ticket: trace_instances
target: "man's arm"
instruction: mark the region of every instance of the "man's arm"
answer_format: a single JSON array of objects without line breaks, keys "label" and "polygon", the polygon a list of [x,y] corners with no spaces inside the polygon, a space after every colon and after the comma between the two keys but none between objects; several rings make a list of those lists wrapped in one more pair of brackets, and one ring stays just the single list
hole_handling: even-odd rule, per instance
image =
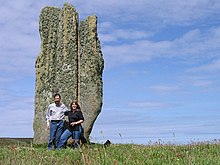
[{"label": "man's arm", "polygon": [[65,106],[67,105],[63,104],[63,112],[66,112],[70,110]]}]

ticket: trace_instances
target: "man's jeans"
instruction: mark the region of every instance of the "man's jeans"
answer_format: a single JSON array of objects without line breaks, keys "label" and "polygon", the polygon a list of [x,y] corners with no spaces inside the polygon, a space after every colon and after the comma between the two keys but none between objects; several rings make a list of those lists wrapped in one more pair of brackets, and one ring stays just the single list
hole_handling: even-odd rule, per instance
[{"label": "man's jeans", "polygon": [[70,130],[66,129],[62,135],[61,134],[60,140],[58,144],[57,148],[63,148],[65,145],[68,139],[72,136],[74,140],[74,142],[73,147],[76,148],[79,146],[79,140],[81,132],[81,127],[79,127],[80,130],[79,131],[75,131],[71,132]]},{"label": "man's jeans", "polygon": [[63,133],[63,129],[64,121],[62,120],[58,121],[51,121],[50,126],[50,138],[48,144],[48,149],[52,149],[53,144],[54,144],[54,148],[56,148],[58,145],[58,143],[60,139],[61,134]]}]

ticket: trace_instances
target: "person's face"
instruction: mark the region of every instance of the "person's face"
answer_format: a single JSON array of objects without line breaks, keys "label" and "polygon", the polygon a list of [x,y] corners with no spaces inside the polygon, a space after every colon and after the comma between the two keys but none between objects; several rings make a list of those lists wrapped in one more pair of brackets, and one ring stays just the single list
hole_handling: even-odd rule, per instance
[{"label": "person's face", "polygon": [[76,103],[73,102],[72,105],[72,109],[75,110],[76,110],[77,106]]},{"label": "person's face", "polygon": [[55,96],[54,101],[56,105],[59,105],[60,103],[60,97],[59,96]]}]

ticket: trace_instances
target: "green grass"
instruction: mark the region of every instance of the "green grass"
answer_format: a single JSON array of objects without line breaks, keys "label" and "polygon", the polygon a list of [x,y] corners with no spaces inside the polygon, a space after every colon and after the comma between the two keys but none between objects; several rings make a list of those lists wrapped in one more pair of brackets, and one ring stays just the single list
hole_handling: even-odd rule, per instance
[{"label": "green grass", "polygon": [[74,150],[69,148],[60,150],[56,150],[48,151],[46,145],[34,145],[31,143],[25,142],[21,143],[17,141],[16,142],[6,144],[0,143],[0,165],[13,165],[11,164],[21,165],[84,165],[142,165],[140,164],[147,165],[220,165],[220,141],[201,143],[197,143],[185,145],[161,144],[158,143],[150,145],[121,144],[113,144],[106,148],[99,144],[82,146],[80,149],[76,149]]}]

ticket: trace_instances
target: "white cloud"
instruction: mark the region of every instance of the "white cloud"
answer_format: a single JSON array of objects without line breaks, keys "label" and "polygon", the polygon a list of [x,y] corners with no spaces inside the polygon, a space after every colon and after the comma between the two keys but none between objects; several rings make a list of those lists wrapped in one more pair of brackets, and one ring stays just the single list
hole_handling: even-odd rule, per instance
[{"label": "white cloud", "polygon": [[156,86],[152,86],[149,88],[157,92],[165,94],[163,93],[170,93],[175,92],[179,90],[179,87],[174,86],[170,85],[154,85]]},{"label": "white cloud", "polygon": [[193,21],[198,21],[202,19],[207,18],[214,14],[217,14],[216,10],[217,11],[220,7],[220,3],[217,1],[211,2],[208,0],[203,1],[197,0],[176,1],[171,0],[165,1],[160,0],[158,1],[150,1],[149,9],[153,12],[150,13],[160,20],[163,20],[163,23],[170,24],[177,24],[181,25],[186,24],[192,24],[195,22]]},{"label": "white cloud", "polygon": [[102,33],[99,35],[102,42],[115,41],[122,39],[129,40],[135,40],[145,38],[150,36],[151,34],[147,32],[143,31],[138,31],[126,29],[114,29],[114,30],[107,34],[102,34]]},{"label": "white cloud", "polygon": [[126,44],[114,45],[110,45],[104,44],[103,48],[103,52],[105,60],[108,65],[107,67],[112,66],[129,63],[132,63],[148,61],[154,58],[162,57],[169,58],[174,58],[186,61],[198,60],[200,61],[206,59],[214,58],[219,56],[220,46],[220,40],[219,33],[220,27],[216,28],[203,31],[197,30],[199,29],[192,30],[184,34],[183,36],[172,41],[161,41],[141,40],[137,40],[134,42],[129,43],[130,41]]},{"label": "white cloud", "polygon": [[[219,91],[219,85],[218,74],[212,74],[205,72],[197,72],[190,70],[192,69],[187,69],[183,74],[179,76],[179,83],[182,91],[186,92],[190,92],[192,95],[197,89],[197,92],[213,93],[213,94]],[[194,94],[195,96],[195,93]]]},{"label": "white cloud", "polygon": [[149,108],[157,108],[155,109],[161,108],[159,109],[163,108],[167,108],[173,106],[173,105],[167,103],[155,101],[146,101],[140,102],[142,101],[138,102],[140,101],[136,101],[134,102],[129,102],[129,103],[128,105],[134,108],[144,108],[148,109]]},{"label": "white cloud", "polygon": [[197,81],[192,84],[193,86],[202,87],[206,87],[212,85],[213,82],[212,81],[202,80],[201,81]]},{"label": "white cloud", "polygon": [[[219,91],[219,80],[218,80],[220,68],[220,60],[217,58],[212,59],[214,60],[205,60],[205,59],[199,63],[195,64],[188,68],[186,68],[185,73],[181,76],[179,77],[181,82],[182,82],[182,85],[191,85],[195,87],[201,87],[201,90],[210,91]],[[204,88],[205,87],[207,88]]]},{"label": "white cloud", "polygon": [[[8,98],[6,100],[4,97],[0,99],[4,102],[2,102],[0,110],[2,114],[0,118],[1,122],[0,129],[1,134],[0,136],[3,137],[33,137],[33,126],[34,108],[33,106],[34,102],[32,97],[25,97],[18,94],[16,93],[13,97],[13,93],[9,98],[9,94],[7,91],[4,96]],[[10,131],[12,130],[20,130],[18,131]]]},{"label": "white cloud", "polygon": [[192,68],[187,71],[192,72],[194,73],[195,72],[201,72],[199,73],[204,72],[213,72],[211,73],[215,72],[219,72],[220,70],[220,59],[216,59],[218,60],[213,60],[211,63],[207,64],[206,64]]},{"label": "white cloud", "polygon": [[122,24],[126,22],[128,24],[132,22],[144,24],[146,26],[151,27],[153,24],[154,28],[159,26],[174,25],[187,25],[194,24],[203,20],[207,20],[212,21],[211,18],[216,18],[220,13],[220,2],[216,0],[215,1],[205,0],[202,1],[198,0],[174,1],[175,0],[154,0],[148,1],[144,0],[130,1],[123,0],[117,1],[116,0],[106,1],[97,0],[95,1],[85,1],[77,3],[80,10],[87,14],[92,13],[97,13],[101,18],[101,16],[108,19],[112,19],[112,22],[120,20]]}]

